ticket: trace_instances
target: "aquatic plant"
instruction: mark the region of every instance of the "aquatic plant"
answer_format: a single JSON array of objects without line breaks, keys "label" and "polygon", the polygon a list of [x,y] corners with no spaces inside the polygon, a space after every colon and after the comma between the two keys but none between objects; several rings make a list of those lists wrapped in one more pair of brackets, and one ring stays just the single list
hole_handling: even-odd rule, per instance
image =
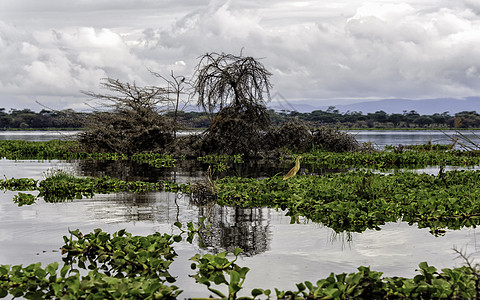
[{"label": "aquatic plant", "polygon": [[14,202],[20,206],[33,204],[38,198],[42,198],[47,202],[61,202],[74,199],[81,199],[84,197],[91,197],[96,194],[102,193],[103,194],[123,192],[130,192],[137,193],[155,191],[180,192],[189,193],[189,185],[166,181],[153,182],[135,181],[125,181],[107,176],[97,178],[87,177],[79,178],[60,170],[51,173],[43,180],[38,181],[30,178],[8,179],[0,180],[0,187],[6,190],[28,191],[39,190],[38,196],[21,193],[14,196]]},{"label": "aquatic plant", "polygon": [[169,274],[168,269],[173,260],[177,255],[172,246],[173,243],[182,240],[181,236],[156,233],[148,236],[133,236],[124,230],[121,230],[111,235],[97,228],[94,232],[83,235],[78,229],[70,232],[70,237],[64,236],[65,245],[61,247],[62,254],[67,254],[63,259],[65,264],[72,265],[76,264],[80,269],[99,269],[107,275],[117,277],[128,277],[143,276],[149,278],[159,278],[166,282],[174,282],[175,278]]},{"label": "aquatic plant", "polygon": [[442,172],[439,176],[409,172],[401,172],[387,175],[369,172],[355,171],[346,173],[330,174],[323,176],[298,176],[286,181],[279,176],[259,180],[252,178],[228,177],[214,181],[218,204],[242,207],[260,207],[264,206],[285,209],[294,222],[297,216],[304,216],[315,222],[319,222],[337,231],[361,232],[367,229],[379,229],[380,225],[401,220],[412,224],[416,223],[420,228],[429,227],[432,234],[443,234],[446,228],[453,229],[480,225],[480,193],[477,187],[480,177],[480,172],[470,171],[458,171]]},{"label": "aquatic plant", "polygon": [[131,158],[131,160],[140,163],[146,163],[153,166],[157,168],[169,167],[173,167],[177,166],[175,164],[177,160],[171,155],[156,153],[151,152],[147,153],[140,153],[134,154]]},{"label": "aquatic plant", "polygon": [[119,160],[121,159],[126,160],[128,156],[117,153],[88,153],[83,151],[79,143],[75,141],[52,140],[50,141],[40,142],[17,140],[2,140],[0,143],[0,158],[4,158],[12,160],[27,159],[37,159],[41,160],[46,159],[96,159]]},{"label": "aquatic plant", "polygon": [[20,207],[24,205],[30,205],[35,203],[36,199],[37,199],[35,195],[24,193],[19,192],[18,194],[14,196],[13,201],[15,203]]},{"label": "aquatic plant", "polygon": [[[241,290],[247,274],[250,269],[246,267],[241,267],[236,264],[235,263],[243,249],[237,248],[233,252],[235,258],[231,261],[226,258],[228,252],[222,252],[215,255],[211,254],[204,254],[203,256],[199,254],[194,255],[190,260],[194,261],[191,266],[192,270],[197,270],[196,274],[191,276],[199,283],[206,285],[207,289],[223,299],[237,299],[237,293]],[[212,288],[212,283],[217,285],[224,284],[228,285],[228,294],[226,295],[217,289]],[[229,280],[226,279],[225,274],[229,275]]]},{"label": "aquatic plant", "polygon": [[35,190],[37,186],[38,181],[31,178],[12,178],[8,179],[7,178],[3,179],[0,179],[0,188],[6,190],[11,190],[28,191]]},{"label": "aquatic plant", "polygon": [[[183,231],[182,224],[176,224],[181,230],[180,235],[157,233],[145,236],[135,236],[123,230],[110,234],[98,229],[84,235],[78,229],[70,232],[70,237],[64,236],[65,245],[61,247],[64,264],[61,268],[58,262],[52,263],[43,268],[39,262],[24,267],[20,265],[0,265],[0,299],[10,295],[15,298],[36,299],[176,299],[183,292],[176,286],[171,284],[177,280],[169,272],[169,267],[177,256],[173,244],[181,241],[184,233],[195,234],[199,229],[189,222]],[[296,289],[290,290],[274,289],[276,299],[478,299],[480,295],[480,269],[478,264],[474,264],[464,252],[454,249],[465,262],[464,266],[456,268],[445,268],[440,271],[426,262],[419,263],[418,274],[412,278],[396,277],[382,277],[383,273],[371,270],[370,267],[359,266],[357,272],[332,274],[315,282],[306,281],[296,284]],[[227,252],[215,254],[193,255],[191,267],[197,273],[189,275],[221,299],[255,299],[262,296],[271,297],[273,292],[269,289],[255,288],[250,291],[251,297],[238,297],[250,268],[238,266],[237,261],[242,250],[238,248],[232,252],[234,258],[230,260]],[[223,293],[213,285],[228,285],[228,293]],[[82,275],[80,270],[90,270]]]},{"label": "aquatic plant", "polygon": [[301,155],[304,163],[317,166],[327,166],[331,168],[353,167],[358,168],[388,169],[401,168],[408,168],[445,165],[456,166],[471,166],[480,165],[480,151],[462,151],[458,150],[442,151],[435,151],[411,150],[398,152],[394,151],[362,152],[351,152],[339,153],[314,150]]},{"label": "aquatic plant", "polygon": [[[64,236],[65,245],[61,248],[62,254],[66,254],[64,266],[59,270],[59,263],[52,263],[43,268],[40,263],[32,264],[26,267],[20,266],[0,265],[0,298],[10,295],[27,299],[91,299],[175,299],[182,291],[175,286],[167,284],[174,282],[175,278],[169,274],[168,269],[176,254],[171,244],[182,240],[181,235],[156,234],[145,236],[134,236],[122,230],[111,235],[97,228],[94,232],[83,235],[79,230],[70,231],[70,237]],[[78,269],[90,270],[88,274],[80,276]]]}]

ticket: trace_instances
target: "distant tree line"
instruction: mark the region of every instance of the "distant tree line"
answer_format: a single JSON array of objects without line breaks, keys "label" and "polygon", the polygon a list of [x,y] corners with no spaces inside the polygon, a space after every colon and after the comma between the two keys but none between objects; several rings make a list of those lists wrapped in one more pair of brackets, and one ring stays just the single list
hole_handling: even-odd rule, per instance
[{"label": "distant tree line", "polygon": [[[325,110],[317,110],[306,113],[302,113],[295,111],[283,111],[277,112],[273,110],[267,111],[273,124],[280,125],[293,120],[300,120],[312,127],[327,125],[343,128],[387,129],[400,128],[425,128],[429,129],[444,128],[460,129],[465,128],[480,128],[480,115],[475,111],[464,111],[451,115],[447,112],[437,113],[430,115],[421,115],[413,110],[390,114],[383,111],[378,111],[374,113],[350,112],[341,113],[333,106]],[[13,109],[6,113],[4,108],[0,108],[0,130],[17,129],[78,129],[83,127],[82,118],[89,113],[79,113],[72,110],[54,111],[43,109],[38,113],[28,109],[17,110]],[[211,124],[210,116],[207,112],[185,111],[178,111],[176,117],[184,129],[195,128],[208,128]],[[165,112],[166,117],[174,118],[174,112]]]},{"label": "distant tree line", "polygon": [[447,112],[439,113],[435,113],[431,115],[421,115],[414,110],[406,111],[402,113],[397,113],[389,114],[381,110],[374,113],[350,112],[340,113],[333,105],[325,111],[321,110],[317,110],[307,113],[302,113],[295,111],[282,111],[278,113],[272,113],[272,119],[276,124],[280,124],[286,120],[297,118],[312,126],[325,125],[333,125],[343,128],[376,128],[380,129],[407,128],[453,128],[457,129],[466,128],[480,128],[480,115],[475,111],[464,111],[451,115]]},{"label": "distant tree line", "polygon": [[24,130],[33,129],[74,129],[82,127],[81,116],[84,114],[75,112],[72,110],[54,111],[43,109],[38,113],[28,109],[16,110],[18,109],[12,109],[7,113],[4,108],[0,108],[0,130],[17,129],[26,129]]}]

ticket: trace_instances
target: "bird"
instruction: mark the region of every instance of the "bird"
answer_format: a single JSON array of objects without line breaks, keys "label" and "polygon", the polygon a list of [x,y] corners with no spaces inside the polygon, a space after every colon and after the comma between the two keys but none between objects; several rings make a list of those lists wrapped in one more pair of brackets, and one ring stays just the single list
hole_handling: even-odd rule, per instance
[{"label": "bird", "polygon": [[300,167],[300,160],[302,157],[303,156],[299,156],[296,158],[295,165],[283,178],[283,180],[289,179],[290,178],[294,176],[299,171]]}]

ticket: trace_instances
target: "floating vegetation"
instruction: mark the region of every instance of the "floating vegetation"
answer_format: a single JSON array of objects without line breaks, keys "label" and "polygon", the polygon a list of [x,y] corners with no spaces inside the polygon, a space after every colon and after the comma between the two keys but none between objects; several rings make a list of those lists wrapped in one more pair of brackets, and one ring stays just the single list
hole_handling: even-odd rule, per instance
[{"label": "floating vegetation", "polygon": [[[182,236],[156,233],[148,236],[134,236],[122,230],[111,235],[97,228],[94,232],[83,235],[79,230],[70,231],[70,237],[64,236],[65,245],[61,247],[62,253],[67,255],[63,259],[65,265],[59,269],[59,263],[52,263],[43,268],[40,263],[32,264],[26,267],[20,266],[0,265],[0,298],[4,298],[9,294],[15,297],[22,297],[26,299],[174,299],[182,292],[175,285],[168,285],[176,280],[168,271],[169,267],[177,255],[171,245],[182,240]],[[79,269],[89,270],[88,274],[80,276]]]},{"label": "floating vegetation", "polygon": [[[36,299],[175,299],[181,295],[182,290],[173,284],[177,279],[169,273],[169,267],[177,256],[173,245],[183,240],[182,234],[188,233],[187,241],[192,242],[192,236],[196,234],[203,223],[197,229],[190,221],[184,231],[182,224],[174,224],[182,231],[178,235],[157,233],[146,236],[135,236],[123,230],[110,234],[98,229],[84,235],[78,229],[70,232],[70,237],[63,236],[65,244],[61,247],[64,265],[60,268],[59,262],[48,264],[44,269],[39,262],[24,267],[20,265],[0,265],[0,299],[10,295],[15,298]],[[452,269],[446,267],[440,271],[426,262],[420,262],[417,275],[412,278],[396,277],[382,277],[382,272],[372,271],[369,267],[359,266],[357,272],[333,274],[314,283],[307,281],[296,284],[296,289],[287,291],[275,288],[275,298],[282,299],[477,299],[480,294],[479,280],[480,274],[479,266],[472,263],[466,254],[454,249],[465,262],[465,266]],[[255,299],[262,296],[270,297],[274,296],[270,289],[255,288],[244,292],[252,295],[239,297],[239,293],[244,289],[243,284],[250,269],[236,264],[243,249],[238,248],[233,251],[234,258],[230,260],[226,251],[216,254],[194,255],[191,259],[192,277],[220,299]],[[221,292],[222,286],[227,288],[227,292]]]},{"label": "floating vegetation", "polygon": [[182,240],[182,236],[156,233],[148,236],[133,236],[124,230],[121,230],[111,235],[99,229],[94,230],[94,232],[84,235],[78,230],[70,231],[70,237],[63,236],[65,245],[61,247],[62,254],[67,254],[63,261],[69,265],[77,264],[81,269],[100,269],[104,271],[106,275],[117,277],[127,277],[144,276],[150,278],[155,278],[162,279],[163,282],[174,282],[175,278],[168,272],[169,267],[173,260],[177,255],[172,246],[173,242],[178,242]]},{"label": "floating vegetation", "polygon": [[244,162],[243,158],[243,154],[229,155],[213,155],[211,154],[209,155],[197,157],[197,160],[202,162],[207,163],[213,168],[213,171],[220,172],[224,172],[229,169],[232,165],[233,164],[243,164]]},{"label": "floating vegetation", "polygon": [[303,216],[329,227],[338,232],[362,232],[368,229],[379,229],[379,226],[389,222],[404,221],[410,224],[418,224],[419,228],[429,228],[432,234],[443,234],[446,228],[455,229],[466,227],[474,227],[480,223],[480,192],[477,185],[480,180],[480,172],[470,171],[459,171],[441,172],[439,176],[403,172],[386,175],[367,172],[356,171],[345,173],[330,174],[323,176],[298,176],[285,181],[279,176],[259,180],[252,178],[228,177],[214,181],[218,204],[242,207],[260,207],[265,206],[289,210],[287,215],[292,217],[293,222],[297,216]]},{"label": "floating vegetation", "polygon": [[[315,150],[302,154],[304,163],[314,166],[327,166],[331,168],[343,168],[348,167],[381,169],[421,167],[435,165],[466,166],[480,165],[480,150],[465,151],[457,150],[444,151],[444,146],[431,145],[421,146],[406,146],[400,149],[393,146],[392,150],[373,152],[344,152],[340,153]],[[115,153],[92,153],[82,152],[78,143],[74,141],[60,141],[56,140],[45,142],[34,142],[14,140],[0,141],[0,157],[13,160],[24,159],[59,159],[66,160],[73,159],[120,160],[130,160],[140,163],[147,163],[157,168],[174,167],[178,159],[183,160],[184,156],[176,158],[171,155],[156,153],[139,153],[131,156]],[[208,155],[196,158],[198,160],[212,165],[214,169],[221,172],[227,170],[233,164],[244,164],[243,154],[237,155]],[[430,146],[431,150],[425,151]]]},{"label": "floating vegetation", "polygon": [[0,188],[6,190],[11,190],[28,191],[35,190],[37,186],[38,181],[31,178],[13,178],[9,179],[5,178],[6,179],[0,179]]},{"label": "floating vegetation", "polygon": [[431,142],[428,143],[415,145],[389,145],[385,146],[385,150],[391,150],[398,153],[398,152],[402,152],[406,150],[425,151],[445,151],[454,149],[454,144],[434,144]]},{"label": "floating vegetation", "polygon": [[312,165],[318,165],[332,167],[347,167],[366,168],[381,169],[404,168],[409,168],[431,166],[442,166],[446,165],[455,166],[471,166],[480,165],[480,151],[462,151],[458,150],[444,151],[437,151],[410,150],[406,151],[391,151],[369,152],[352,152],[338,153],[332,152],[314,151],[302,154],[303,162]]},{"label": "floating vegetation", "polygon": [[137,193],[155,191],[180,192],[189,193],[188,185],[165,181],[154,182],[134,181],[129,182],[106,176],[95,178],[88,177],[80,178],[62,171],[58,171],[53,173],[43,180],[37,181],[29,178],[11,179],[0,180],[0,187],[6,190],[28,191],[39,190],[38,196],[20,193],[14,197],[14,202],[20,206],[33,204],[35,200],[41,197],[47,202],[62,202],[67,200],[87,198],[99,193],[106,194],[110,193],[129,192]]},{"label": "floating vegetation", "polygon": [[47,160],[56,159],[67,160],[76,159],[83,160],[88,159],[117,161],[118,160],[131,160],[140,163],[147,163],[158,168],[175,166],[176,159],[171,155],[156,153],[141,153],[135,154],[129,157],[125,154],[116,153],[96,152],[92,153],[82,151],[79,143],[75,141],[65,141],[55,140],[43,142],[35,142],[19,140],[4,140],[0,142],[0,158],[4,158],[12,160],[29,159]]},{"label": "floating vegetation", "polygon": [[229,162],[238,163],[242,163],[244,162],[243,158],[243,154],[238,154],[236,155],[209,155],[197,157],[197,160],[200,161],[207,163],[212,164],[223,162],[224,163]]},{"label": "floating vegetation", "polygon": [[411,172],[400,172],[387,175],[361,171],[313,176],[307,175],[294,177],[287,181],[282,180],[281,176],[262,179],[235,177],[226,177],[204,184],[181,184],[166,181],[152,182],[134,181],[128,182],[106,176],[99,178],[78,178],[64,172],[58,172],[37,183],[31,179],[9,179],[0,181],[0,185],[5,189],[24,190],[39,190],[38,196],[20,193],[13,198],[19,206],[33,204],[40,196],[47,202],[57,202],[88,197],[101,193],[166,191],[190,194],[197,204],[215,201],[221,205],[244,207],[270,207],[288,210],[287,215],[294,220],[300,215],[329,227],[338,232],[362,232],[368,229],[376,229],[388,222],[406,221],[410,224],[417,224],[419,228],[430,228],[431,234],[443,235],[446,229],[459,229],[465,227],[474,227],[480,224],[480,192],[477,187],[480,177],[480,172],[470,171],[452,171],[444,172],[442,168],[438,176],[427,174],[418,174]]},{"label": "floating vegetation", "polygon": [[142,153],[134,154],[131,158],[131,160],[140,163],[147,163],[157,168],[171,167],[175,167],[176,159],[172,156],[174,155],[169,155],[157,153],[153,153],[149,152],[151,153]]},{"label": "floating vegetation", "polygon": [[13,201],[15,203],[20,207],[24,205],[30,205],[34,204],[36,200],[36,196],[31,194],[18,192],[18,194],[14,196]]}]

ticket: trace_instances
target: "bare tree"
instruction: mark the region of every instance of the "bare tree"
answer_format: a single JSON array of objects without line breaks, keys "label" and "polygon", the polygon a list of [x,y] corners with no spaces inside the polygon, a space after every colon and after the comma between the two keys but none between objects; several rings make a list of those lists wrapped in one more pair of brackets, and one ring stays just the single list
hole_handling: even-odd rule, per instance
[{"label": "bare tree", "polygon": [[111,92],[105,94],[88,91],[81,92],[94,99],[99,100],[100,108],[94,107],[94,111],[85,120],[85,131],[79,135],[79,140],[88,151],[104,152],[115,152],[129,154],[145,151],[149,151],[164,147],[173,139],[172,134],[173,129],[170,123],[159,113],[158,107],[168,103],[167,90],[155,86],[140,87],[135,84],[125,83],[115,79],[107,78],[101,82],[101,87]]},{"label": "bare tree", "polygon": [[[150,71],[153,76],[160,78],[168,84],[165,90],[167,98],[171,103],[173,107],[173,117],[174,139],[176,139],[176,134],[179,127],[177,120],[178,120],[178,112],[184,109],[187,104],[189,103],[189,99],[182,99],[182,96],[189,95],[188,88],[190,84],[184,76],[175,76],[172,70],[169,78],[166,77],[156,72]],[[173,97],[170,96],[173,95]]]},{"label": "bare tree", "polygon": [[216,110],[221,110],[225,107],[232,106],[238,111],[258,104],[265,105],[265,101],[270,100],[270,89],[272,86],[269,79],[272,74],[266,70],[263,64],[256,59],[252,57],[237,56],[230,54],[207,53],[201,57],[195,71],[196,79],[194,83],[194,91],[198,96],[198,105],[203,107],[204,111],[213,112]]},{"label": "bare tree", "polygon": [[195,70],[194,94],[198,95],[198,105],[213,115],[212,122],[204,141],[203,151],[228,154],[241,153],[255,155],[259,150],[262,138],[260,131],[266,129],[270,122],[266,107],[266,101],[270,100],[270,90],[272,86],[269,79],[272,74],[256,59],[252,57],[237,56],[230,54],[207,53],[201,57],[200,61]]}]

